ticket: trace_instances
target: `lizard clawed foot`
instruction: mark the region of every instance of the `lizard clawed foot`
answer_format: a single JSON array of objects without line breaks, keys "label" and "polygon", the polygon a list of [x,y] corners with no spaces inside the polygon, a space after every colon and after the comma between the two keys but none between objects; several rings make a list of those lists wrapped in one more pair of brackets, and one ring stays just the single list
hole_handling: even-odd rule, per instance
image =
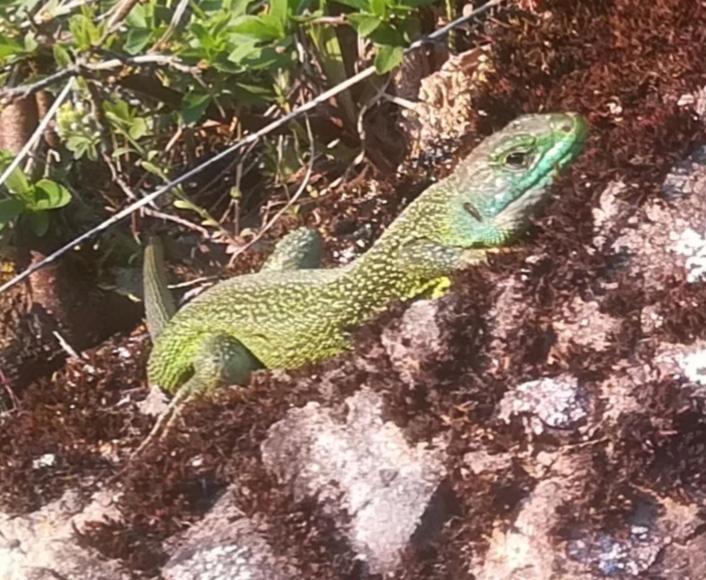
[{"label": "lizard clawed foot", "polygon": [[159,415],[155,423],[149,433],[140,444],[129,456],[124,466],[107,481],[109,485],[115,483],[126,470],[150,448],[153,444],[158,443],[164,440],[171,430],[174,424],[179,417],[184,406],[194,394],[185,384],[176,394],[165,409]]},{"label": "lizard clawed foot", "polygon": [[150,432],[145,438],[135,451],[133,451],[128,460],[128,465],[144,453],[144,452],[154,442],[162,441],[168,434],[181,413],[183,406],[193,395],[192,391],[184,385],[176,394],[167,407],[158,417]]}]

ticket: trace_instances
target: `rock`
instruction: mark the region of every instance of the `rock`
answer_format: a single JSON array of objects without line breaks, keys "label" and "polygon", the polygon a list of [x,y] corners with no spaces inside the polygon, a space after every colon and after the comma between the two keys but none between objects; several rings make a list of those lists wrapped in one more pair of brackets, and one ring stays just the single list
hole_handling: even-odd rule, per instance
[{"label": "rock", "polygon": [[421,300],[411,304],[404,313],[398,323],[394,323],[386,327],[381,336],[381,341],[393,366],[398,372],[402,380],[410,386],[414,385],[423,364],[432,360],[445,351],[446,346],[443,340],[443,332],[437,317],[439,310],[439,300]]},{"label": "rock", "polygon": [[588,403],[575,378],[570,376],[561,376],[554,378],[546,378],[522,383],[506,393],[499,405],[498,417],[505,422],[510,422],[514,416],[522,416],[528,435],[540,435],[547,429],[570,429],[575,427],[589,415]]},{"label": "rock", "polygon": [[105,492],[98,492],[86,505],[78,491],[69,491],[59,499],[26,516],[16,516],[0,512],[0,568],[3,580],[14,580],[70,578],[89,578],[93,580],[128,580],[133,577],[118,562],[102,558],[96,551],[81,546],[76,532],[85,522],[119,517],[112,503],[113,498]]},{"label": "rock", "polygon": [[345,401],[349,409],[344,420],[338,420],[333,410],[314,403],[290,411],[286,418],[271,427],[267,438],[262,445],[263,462],[282,484],[291,486],[297,499],[316,498],[324,511],[335,514],[345,512],[349,518],[349,522],[340,522],[339,532],[345,535],[362,560],[366,561],[372,573],[389,573],[394,571],[429,505],[431,498],[445,476],[441,451],[420,446],[410,446],[400,429],[393,423],[384,421],[382,415],[382,398],[366,387]]},{"label": "rock", "polygon": [[162,570],[163,577],[167,580],[285,580],[299,576],[295,566],[274,555],[270,547],[252,521],[245,517],[234,503],[230,493],[226,492],[205,517],[173,542],[176,546],[170,551],[172,555]]},{"label": "rock", "polygon": [[584,490],[590,462],[589,454],[565,453],[553,456],[551,467],[523,503],[511,527],[501,526],[496,527],[489,541],[489,547],[483,558],[476,562],[471,571],[478,580],[546,580],[554,578],[569,578],[586,579],[592,577],[581,573],[579,567],[566,560],[557,548],[553,530],[560,517],[559,509],[579,498]]},{"label": "rock", "polygon": [[640,277],[647,288],[658,289],[663,286],[665,279],[677,275],[691,284],[706,279],[706,148],[702,148],[673,169],[666,178],[662,188],[665,198],[652,200],[625,226],[609,248],[615,255],[622,257],[621,266],[631,275]]}]

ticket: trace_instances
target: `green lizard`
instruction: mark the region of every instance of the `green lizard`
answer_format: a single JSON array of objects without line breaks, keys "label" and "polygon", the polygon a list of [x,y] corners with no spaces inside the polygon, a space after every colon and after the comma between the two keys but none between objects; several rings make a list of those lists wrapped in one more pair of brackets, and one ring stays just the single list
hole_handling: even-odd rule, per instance
[{"label": "green lizard", "polygon": [[329,269],[317,269],[320,250],[318,235],[309,230],[297,230],[281,241],[263,271],[226,280],[211,287],[174,314],[162,276],[158,247],[148,247],[145,263],[145,295],[149,327],[155,343],[148,364],[148,382],[172,393],[197,394],[223,384],[243,384],[257,368],[293,368],[337,355],[349,347],[349,330],[371,319],[394,301],[442,294],[448,286],[451,273],[482,260],[488,251],[507,244],[527,227],[536,207],[548,196],[548,187],[558,170],[572,161],[580,150],[587,130],[584,120],[578,114],[537,114],[520,117],[482,142],[449,176],[428,188],[400,214],[367,252],[346,266]]}]

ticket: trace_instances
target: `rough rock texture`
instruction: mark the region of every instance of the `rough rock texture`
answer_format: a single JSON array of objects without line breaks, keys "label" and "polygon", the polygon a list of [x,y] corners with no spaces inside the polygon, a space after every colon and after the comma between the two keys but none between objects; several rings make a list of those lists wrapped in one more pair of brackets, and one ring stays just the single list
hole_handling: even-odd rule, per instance
[{"label": "rough rock texture", "polygon": [[[403,111],[403,128],[415,147],[410,154],[413,158],[446,140],[458,139],[466,134],[471,126],[474,114],[472,104],[474,96],[478,94],[478,87],[487,82],[492,66],[488,51],[478,47],[463,53],[451,56],[438,70],[422,79],[416,96],[418,100],[411,110]],[[405,89],[405,83],[398,81],[398,92],[404,96],[411,91]],[[404,68],[399,75],[404,78]]]},{"label": "rough rock texture", "polygon": [[19,517],[0,512],[0,568],[4,580],[48,580],[58,578],[89,578],[97,580],[128,580],[132,577],[120,562],[106,560],[96,551],[81,545],[77,530],[81,530],[84,523],[118,516],[117,507],[111,505],[113,498],[107,493],[98,493],[87,502],[80,492],[73,489],[59,499],[28,515]]},{"label": "rough rock texture", "polygon": [[255,524],[245,516],[233,501],[232,495],[227,491],[205,517],[172,542],[175,546],[171,551],[171,556],[162,569],[163,576],[167,580],[283,580],[298,577],[297,569],[293,564],[275,556]]},{"label": "rough rock texture", "polygon": [[[210,399],[189,403],[168,437],[141,462],[127,466],[125,458],[140,442],[154,420],[139,413],[136,403],[144,397],[144,340],[121,337],[37,382],[19,396],[15,412],[3,414],[0,435],[0,495],[5,511],[24,517],[51,503],[88,474],[102,481],[120,467],[118,513],[112,520],[84,524],[81,545],[142,578],[230,573],[338,580],[379,580],[383,569],[394,580],[552,579],[647,578],[674,580],[705,577],[706,425],[706,290],[703,265],[706,124],[704,118],[706,7],[691,0],[527,1],[505,4],[480,28],[470,27],[455,37],[462,47],[483,47],[490,58],[489,82],[468,88],[468,136],[453,149],[461,152],[520,112],[573,109],[587,115],[592,127],[585,151],[554,186],[555,198],[514,251],[492,255],[487,264],[456,276],[453,293],[441,300],[398,306],[358,332],[353,353],[298,371],[256,373],[248,387],[221,389]],[[382,183],[364,195],[358,188],[317,198],[316,221],[327,225],[339,256],[357,256],[425,183],[412,180]],[[453,161],[433,159],[433,177],[442,176]]]},{"label": "rough rock texture", "polygon": [[498,416],[503,421],[510,422],[514,416],[522,416],[526,418],[525,427],[528,435],[540,435],[547,429],[568,429],[576,427],[578,423],[585,419],[588,414],[588,404],[574,377],[569,376],[561,377],[547,378],[531,381],[521,384],[508,391],[500,402]]},{"label": "rough rock texture", "polygon": [[426,450],[423,446],[410,447],[399,427],[382,419],[382,398],[367,388],[346,399],[348,410],[344,421],[338,421],[330,410],[313,403],[289,412],[286,418],[272,426],[262,446],[263,461],[267,469],[275,473],[279,482],[293,487],[295,498],[315,497],[325,511],[335,514],[344,510],[351,522],[341,522],[342,530],[361,559],[367,562],[372,573],[392,573],[399,564],[401,555],[418,527],[434,493],[445,475],[440,450]]}]

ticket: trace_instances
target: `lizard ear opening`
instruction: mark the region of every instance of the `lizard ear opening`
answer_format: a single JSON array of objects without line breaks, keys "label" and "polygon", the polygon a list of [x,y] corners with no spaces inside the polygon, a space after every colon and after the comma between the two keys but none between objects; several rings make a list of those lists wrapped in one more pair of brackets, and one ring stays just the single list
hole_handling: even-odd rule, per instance
[{"label": "lizard ear opening", "polygon": [[473,203],[469,202],[465,202],[463,205],[464,210],[472,216],[476,221],[481,222],[483,221],[483,217],[479,210]]}]

